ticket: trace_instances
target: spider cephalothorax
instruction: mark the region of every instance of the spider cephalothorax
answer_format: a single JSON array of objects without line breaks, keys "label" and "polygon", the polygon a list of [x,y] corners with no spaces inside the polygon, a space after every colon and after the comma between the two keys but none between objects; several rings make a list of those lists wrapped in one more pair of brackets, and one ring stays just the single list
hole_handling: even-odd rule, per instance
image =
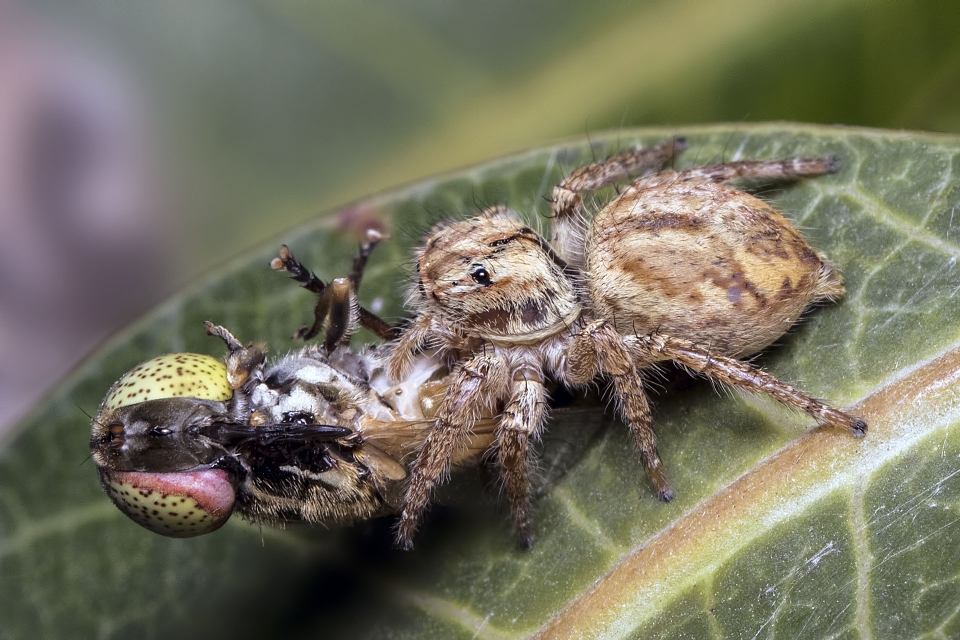
[{"label": "spider cephalothorax", "polygon": [[503,344],[520,344],[537,342],[570,325],[580,314],[581,310],[574,286],[566,274],[567,266],[532,229],[513,218],[507,209],[500,207],[490,210],[482,217],[455,224],[435,227],[417,256],[418,286],[419,298],[424,298],[425,307],[441,315],[444,323],[461,334]]}]

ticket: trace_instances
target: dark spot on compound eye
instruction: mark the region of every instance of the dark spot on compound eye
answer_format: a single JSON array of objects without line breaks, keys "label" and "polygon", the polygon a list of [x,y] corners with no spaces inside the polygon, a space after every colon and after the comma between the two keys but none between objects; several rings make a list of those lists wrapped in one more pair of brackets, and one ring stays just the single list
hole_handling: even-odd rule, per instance
[{"label": "dark spot on compound eye", "polygon": [[735,285],[728,288],[726,295],[728,301],[735,304],[741,301],[742,294],[740,288]]},{"label": "dark spot on compound eye", "polygon": [[489,273],[483,265],[477,264],[473,264],[469,270],[469,274],[478,285],[485,286],[489,286],[492,282]]}]

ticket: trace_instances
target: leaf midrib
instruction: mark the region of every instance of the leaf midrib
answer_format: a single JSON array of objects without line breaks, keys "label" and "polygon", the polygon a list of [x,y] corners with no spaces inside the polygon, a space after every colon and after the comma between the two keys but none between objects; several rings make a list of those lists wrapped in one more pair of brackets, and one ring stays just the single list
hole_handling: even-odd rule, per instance
[{"label": "leaf midrib", "polygon": [[[566,606],[535,634],[537,638],[569,637],[623,638],[664,611],[668,605],[774,526],[802,514],[808,507],[837,491],[859,491],[879,469],[932,434],[960,419],[960,400],[950,389],[960,382],[960,342],[940,354],[888,379],[851,409],[870,423],[870,431],[864,440],[856,440],[841,432],[816,429],[791,443],[674,522],[662,532],[621,559],[605,576]],[[862,601],[865,591],[858,588],[858,623],[865,623],[868,603]],[[709,529],[700,529],[699,521],[710,521]],[[714,558],[710,564],[697,564],[704,557]],[[830,475],[818,472],[821,467],[830,467]],[[870,569],[858,566],[859,573]]]}]

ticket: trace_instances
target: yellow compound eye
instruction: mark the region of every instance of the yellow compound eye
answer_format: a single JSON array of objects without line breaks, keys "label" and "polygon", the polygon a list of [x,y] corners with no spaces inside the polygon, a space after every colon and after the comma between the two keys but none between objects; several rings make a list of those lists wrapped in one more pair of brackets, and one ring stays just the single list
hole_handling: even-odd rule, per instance
[{"label": "yellow compound eye", "polygon": [[191,537],[210,533],[221,527],[231,515],[236,499],[236,489],[231,476],[223,470],[215,469],[176,473],[119,472],[101,468],[100,472],[102,485],[115,504],[123,513],[146,529],[165,536],[179,538]]},{"label": "yellow compound eye", "polygon": [[101,408],[101,413],[150,400],[182,397],[218,401],[228,400],[233,394],[227,380],[226,366],[221,362],[210,356],[188,353],[178,353],[160,356],[142,363],[120,378],[105,399]]}]

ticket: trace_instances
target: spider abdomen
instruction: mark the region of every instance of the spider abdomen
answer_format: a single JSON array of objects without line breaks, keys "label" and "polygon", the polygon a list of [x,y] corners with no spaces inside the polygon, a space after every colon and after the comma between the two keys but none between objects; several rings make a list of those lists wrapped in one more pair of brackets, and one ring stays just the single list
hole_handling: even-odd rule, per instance
[{"label": "spider abdomen", "polygon": [[813,302],[843,296],[840,274],[812,248],[788,220],[762,200],[723,184],[682,180],[640,189],[628,189],[593,218],[586,239],[587,281],[595,316],[613,322],[620,333],[644,335],[656,331],[684,338],[703,345],[720,355],[742,357],[758,352],[784,334]]}]

